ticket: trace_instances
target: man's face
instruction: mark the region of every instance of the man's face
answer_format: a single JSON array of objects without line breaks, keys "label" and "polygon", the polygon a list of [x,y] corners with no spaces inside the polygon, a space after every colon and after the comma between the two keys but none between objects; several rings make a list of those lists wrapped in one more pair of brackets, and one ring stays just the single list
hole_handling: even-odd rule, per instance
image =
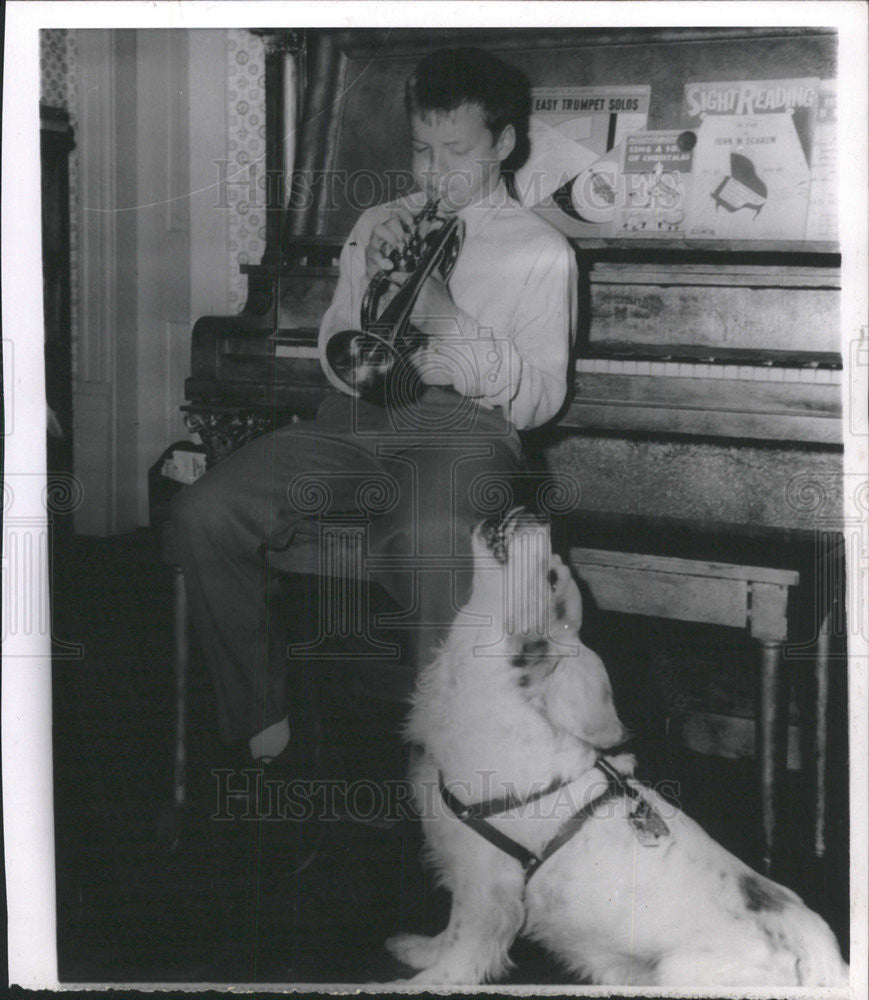
[{"label": "man's face", "polygon": [[412,169],[416,182],[428,198],[439,197],[447,210],[456,211],[485,197],[499,182],[501,161],[509,154],[516,141],[512,126],[507,126],[496,139],[487,127],[480,106],[466,104],[449,113],[430,113],[426,117],[412,116],[411,123],[413,156]]}]

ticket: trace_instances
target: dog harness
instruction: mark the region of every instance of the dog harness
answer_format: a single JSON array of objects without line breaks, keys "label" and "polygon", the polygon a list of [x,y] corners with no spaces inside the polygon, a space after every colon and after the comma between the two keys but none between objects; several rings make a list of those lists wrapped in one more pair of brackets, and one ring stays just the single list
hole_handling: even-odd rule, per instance
[{"label": "dog harness", "polygon": [[438,773],[441,797],[448,808],[459,820],[496,847],[519,861],[524,871],[526,884],[544,862],[571,839],[600,806],[611,799],[621,796],[632,800],[637,804],[628,817],[628,821],[643,846],[656,846],[660,838],[669,835],[669,829],[661,816],[641,793],[629,783],[606,759],[601,757],[593,765],[604,774],[608,785],[602,794],[585,805],[566,820],[538,854],[520,844],[489,823],[487,819],[536,801],[571,783],[558,780],[542,791],[536,792],[521,800],[511,796],[470,804],[461,803],[445,784],[442,771]]}]

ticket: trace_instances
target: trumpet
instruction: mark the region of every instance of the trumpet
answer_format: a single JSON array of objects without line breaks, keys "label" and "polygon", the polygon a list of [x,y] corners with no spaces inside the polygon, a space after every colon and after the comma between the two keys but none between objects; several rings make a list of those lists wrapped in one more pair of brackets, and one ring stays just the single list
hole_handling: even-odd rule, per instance
[{"label": "trumpet", "polygon": [[380,303],[386,292],[392,288],[391,271],[379,270],[370,281],[360,307],[360,330],[344,330],[334,333],[326,342],[324,362],[351,394],[365,397],[377,402],[396,401],[396,391],[402,386],[416,383],[415,372],[409,358],[424,340],[423,334],[411,327],[410,318],[423,284],[437,267],[444,282],[448,280],[458,258],[464,234],[464,223],[455,215],[445,217],[438,212],[438,199],[431,199],[413,219],[413,227],[403,250],[395,249],[389,256],[396,270],[409,272],[409,276],[381,312]]}]

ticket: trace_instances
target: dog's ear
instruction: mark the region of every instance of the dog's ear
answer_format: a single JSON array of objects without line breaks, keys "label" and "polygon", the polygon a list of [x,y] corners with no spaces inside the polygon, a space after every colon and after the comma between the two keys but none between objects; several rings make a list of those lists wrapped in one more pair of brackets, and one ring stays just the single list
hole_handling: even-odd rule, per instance
[{"label": "dog's ear", "polygon": [[548,679],[544,696],[546,712],[552,723],[600,749],[605,749],[619,744],[625,739],[626,731],[616,713],[610,681],[601,658],[576,638],[576,655],[562,658]]}]

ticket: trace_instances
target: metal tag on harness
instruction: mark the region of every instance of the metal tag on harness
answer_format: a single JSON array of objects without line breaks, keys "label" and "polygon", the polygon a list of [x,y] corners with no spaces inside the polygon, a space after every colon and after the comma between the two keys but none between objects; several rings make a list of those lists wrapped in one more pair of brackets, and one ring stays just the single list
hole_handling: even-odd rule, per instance
[{"label": "metal tag on harness", "polygon": [[629,815],[628,820],[641,844],[645,846],[657,846],[659,839],[669,834],[669,829],[660,815],[645,798],[640,797],[637,801],[635,807]]}]

